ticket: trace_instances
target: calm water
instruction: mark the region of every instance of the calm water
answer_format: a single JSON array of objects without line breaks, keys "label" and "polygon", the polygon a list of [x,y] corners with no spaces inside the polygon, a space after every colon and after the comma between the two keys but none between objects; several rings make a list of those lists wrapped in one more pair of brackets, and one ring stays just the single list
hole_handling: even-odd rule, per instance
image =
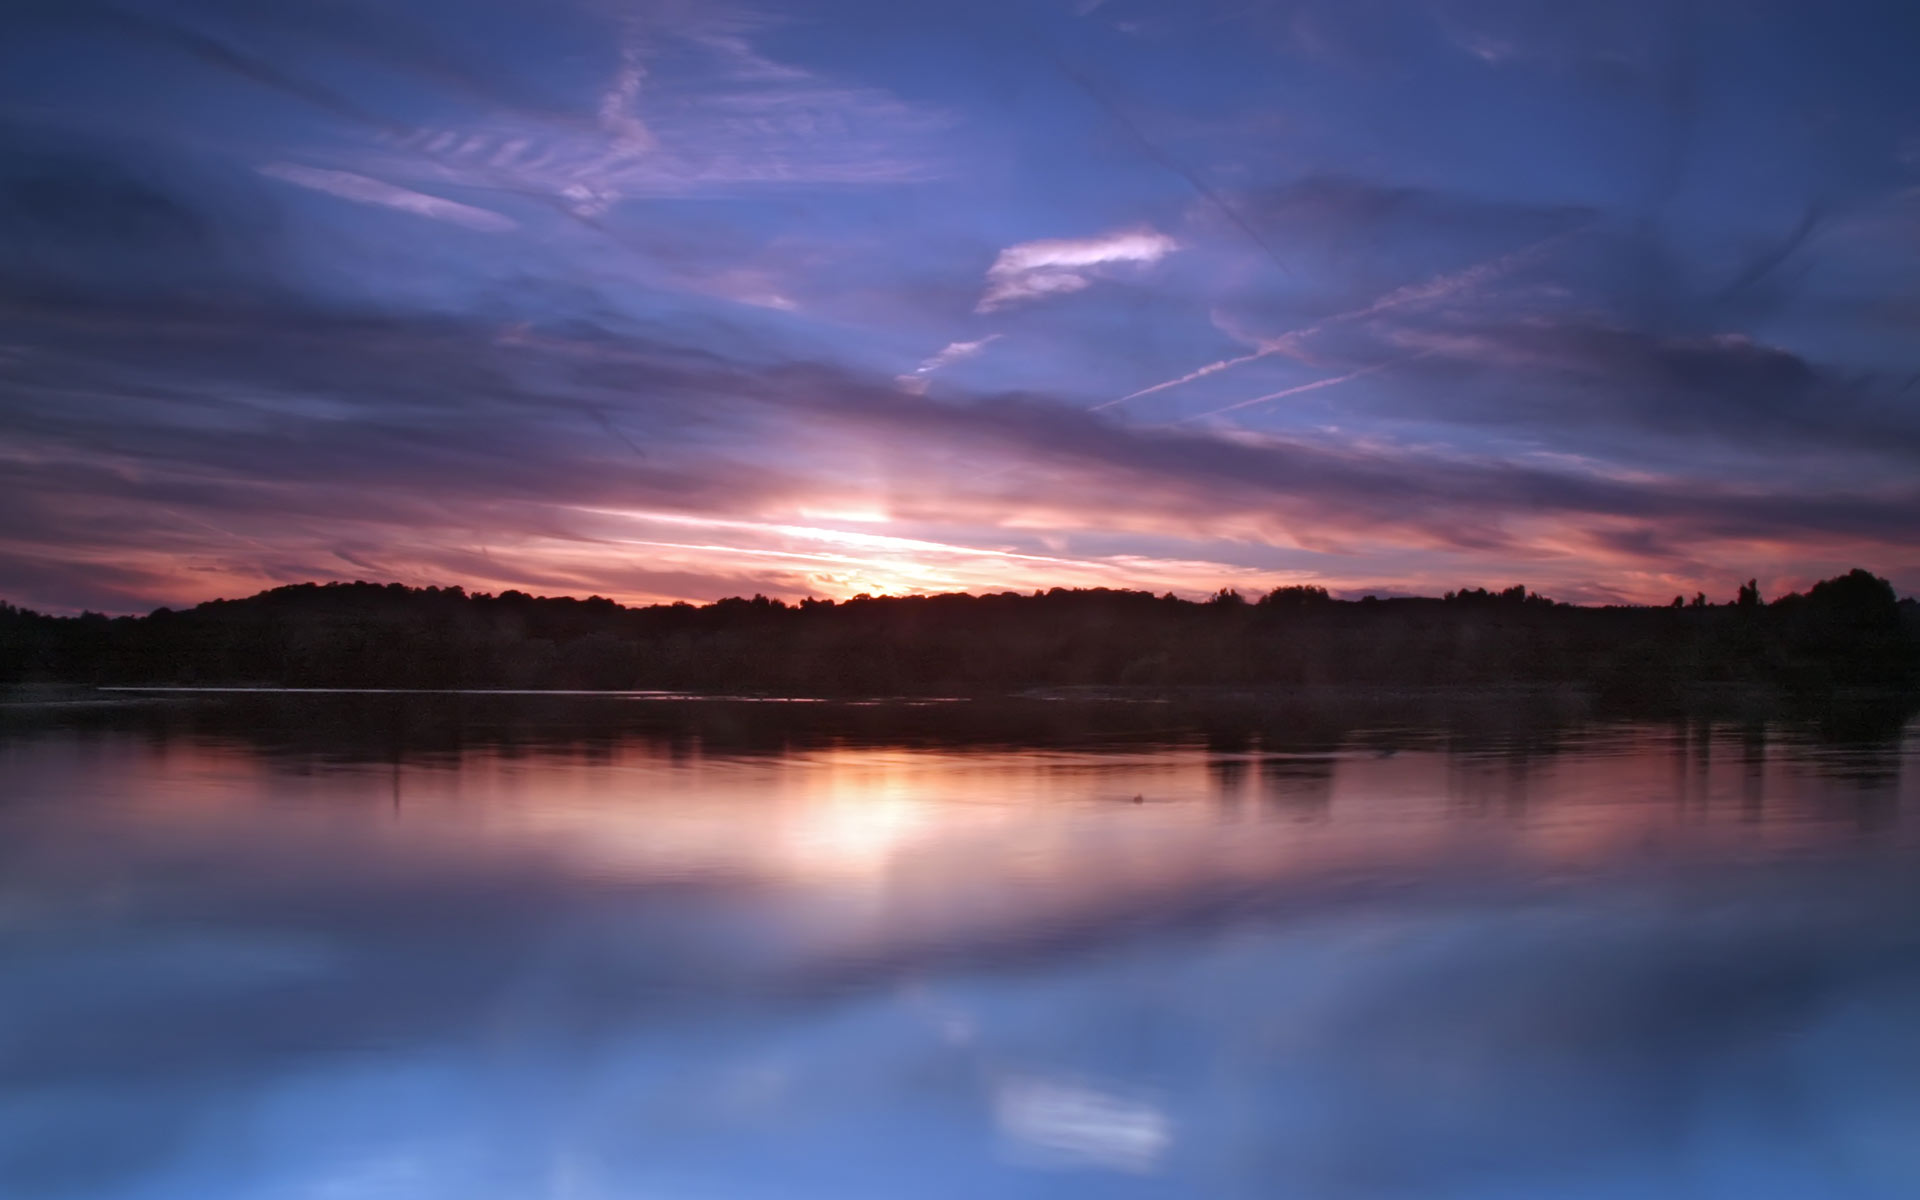
[{"label": "calm water", "polygon": [[1920,1189],[1920,739],[1898,713],[1809,722],[1600,722],[1524,700],[1430,713],[1178,713],[1160,705],[859,706],[629,700],[253,696],[13,710],[0,725],[0,1196],[12,1198],[783,1198],[1107,1196],[1356,1198],[1914,1197]]}]

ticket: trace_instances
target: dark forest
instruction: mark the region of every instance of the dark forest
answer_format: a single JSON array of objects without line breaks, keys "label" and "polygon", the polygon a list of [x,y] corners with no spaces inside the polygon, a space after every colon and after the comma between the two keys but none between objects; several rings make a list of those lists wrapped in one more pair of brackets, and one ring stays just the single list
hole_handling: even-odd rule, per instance
[{"label": "dark forest", "polygon": [[1724,604],[1699,596],[1662,607],[1584,607],[1554,602],[1521,588],[1457,590],[1439,598],[1334,599],[1318,588],[1290,587],[1251,599],[1226,590],[1202,602],[1120,589],[858,598],[842,602],[728,598],[711,604],[626,607],[604,598],[550,598],[359,582],[297,585],[140,617],[54,617],[0,605],[0,679],[10,683],[440,688],[645,689],[809,695],[978,695],[1052,687],[1577,685],[1603,695],[1656,698],[1706,686],[1815,694],[1841,689],[1910,690],[1920,683],[1920,606],[1868,571],[1857,570],[1767,602],[1750,583]]}]

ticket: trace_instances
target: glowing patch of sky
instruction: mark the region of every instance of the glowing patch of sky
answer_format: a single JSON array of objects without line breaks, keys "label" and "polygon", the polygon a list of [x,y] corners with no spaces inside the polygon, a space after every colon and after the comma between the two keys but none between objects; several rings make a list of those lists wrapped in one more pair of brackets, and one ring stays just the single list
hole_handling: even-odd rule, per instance
[{"label": "glowing patch of sky", "polygon": [[[0,497],[24,517],[0,544],[0,596],[42,608],[130,607],[339,572],[696,600],[756,587],[776,594],[1100,580],[1201,593],[1256,571],[1380,589],[1513,579],[1572,596],[1663,598],[1676,583],[1719,592],[1758,572],[1798,582],[1860,562],[1915,589],[1920,418],[1910,278],[1920,267],[1920,83],[1899,51],[1920,34],[1910,5],[1860,0],[1839,17],[1778,0],[1733,12],[1636,0],[1524,8],[1475,2],[1162,7],[1133,0],[948,9],[838,0],[798,10],[496,1],[246,5],[129,3],[94,21],[56,4],[28,8],[0,49],[1,435],[24,465]],[[589,510],[658,512],[729,537],[679,539],[594,576]],[[742,569],[741,560],[826,547],[865,570]],[[878,514],[868,542],[803,532],[815,511]],[[1293,452],[1248,458],[1246,432],[1312,445],[1312,471]],[[1459,463],[1481,463],[1477,493],[1440,501]],[[1405,493],[1368,497],[1363,477]]]}]

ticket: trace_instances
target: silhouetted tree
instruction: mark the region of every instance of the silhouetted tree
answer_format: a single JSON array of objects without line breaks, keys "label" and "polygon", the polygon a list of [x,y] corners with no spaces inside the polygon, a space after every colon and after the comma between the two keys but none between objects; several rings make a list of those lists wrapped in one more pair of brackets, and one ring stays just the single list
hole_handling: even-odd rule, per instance
[{"label": "silhouetted tree", "polygon": [[0,604],[0,681],[317,686],[758,690],[795,693],[988,692],[1040,686],[1579,683],[1624,696],[1670,696],[1692,684],[1763,684],[1808,692],[1843,687],[1905,687],[1920,679],[1920,606],[1898,601],[1888,581],[1856,570],[1762,606],[1751,580],[1733,605],[1626,606],[1583,608],[1555,604],[1521,587],[1460,589],[1441,598],[1334,599],[1322,588],[1300,585],[1274,589],[1253,605],[1228,588],[1199,603],[1142,591],[1053,589],[1029,594],[914,596],[788,603],[760,596],[629,609],[603,597],[579,599],[361,583],[305,584],[138,618],[91,613],[60,619]]},{"label": "silhouetted tree", "polygon": [[1856,567],[1845,575],[1814,584],[1807,594],[1808,607],[1831,620],[1859,628],[1885,629],[1897,627],[1900,619],[1897,597],[1890,582]]},{"label": "silhouetted tree", "polygon": [[1281,608],[1294,608],[1328,603],[1331,599],[1329,592],[1323,587],[1308,585],[1287,585],[1272,589],[1257,602],[1262,606]]}]

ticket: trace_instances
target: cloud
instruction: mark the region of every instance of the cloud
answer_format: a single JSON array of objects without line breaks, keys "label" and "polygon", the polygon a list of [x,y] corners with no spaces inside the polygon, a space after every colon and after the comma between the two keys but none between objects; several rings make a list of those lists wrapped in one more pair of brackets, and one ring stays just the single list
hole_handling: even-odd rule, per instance
[{"label": "cloud", "polygon": [[711,296],[748,306],[786,312],[797,311],[801,306],[787,294],[773,271],[758,267],[736,266],[707,271],[695,270],[672,273],[669,277],[688,291]]},{"label": "cloud", "polygon": [[[1757,558],[1820,574],[1834,555],[1900,571],[1899,549],[1915,540],[1913,489],[1892,480],[1795,468],[1714,478],[1710,465],[1647,468],[1647,455],[1706,435],[1761,446],[1903,445],[1892,408],[1846,435],[1804,415],[1807,404],[1847,395],[1826,372],[1779,349],[1729,334],[1652,335],[1568,313],[1551,320],[1449,304],[1487,276],[1455,271],[1342,310],[1369,315],[1313,346],[1330,377],[1301,387],[1317,389],[1412,358],[1421,362],[1421,408],[1395,388],[1367,388],[1355,403],[1422,421],[1419,442],[1391,440],[1394,425],[1280,438],[1223,429],[1128,428],[1045,395],[906,397],[892,378],[812,362],[742,325],[639,325],[590,300],[464,316],[310,303],[243,273],[186,294],[146,295],[107,277],[51,298],[16,282],[0,289],[8,336],[0,367],[0,508],[18,515],[0,542],[0,596],[49,607],[143,608],[301,579],[364,576],[663,599],[1089,584],[1194,591],[1261,580],[1258,564],[1334,555],[1369,582],[1523,577],[1538,588],[1605,575],[1631,596],[1704,562],[1744,579]],[[164,186],[170,176],[117,164],[101,171],[34,168],[7,210],[76,245],[117,230],[122,257],[196,246],[242,261],[226,240],[235,209],[272,208],[213,187],[204,213]],[[1165,256],[1160,234],[1127,230],[1101,238],[1020,244],[1000,256],[1012,278],[1051,271],[1096,278]],[[1482,435],[1490,426],[1544,445],[1580,451],[1581,431],[1602,430],[1628,453],[1618,462],[1519,453]],[[909,375],[920,380],[990,345],[993,335],[948,344]],[[739,275],[712,284],[741,298],[776,296],[774,276]],[[810,513],[884,513],[865,541]],[[1539,388],[1489,388],[1472,376],[1494,368]],[[607,512],[663,515],[645,527]],[[239,179],[254,190],[276,190],[249,169]]]},{"label": "cloud", "polygon": [[517,228],[517,223],[502,214],[414,191],[350,172],[316,168],[278,162],[258,167],[260,174],[359,203],[390,208],[484,232],[508,232]]},{"label": "cloud", "polygon": [[[1757,554],[1822,570],[1832,557],[1879,563],[1919,538],[1920,495],[1909,485],[1762,476],[1723,482],[1567,459],[1528,459],[1336,435],[1290,436],[1129,426],[1044,397],[916,398],[890,380],[814,364],[746,359],[581,324],[501,333],[485,322],[264,308],[200,308],[178,301],[148,309],[16,307],[6,313],[19,351],[0,371],[0,506],[18,517],[0,544],[0,594],[32,605],[126,607],[186,602],[298,579],[365,576],[369,562],[405,582],[597,592],[634,600],[955,588],[983,590],[1079,583],[1198,590],[1259,579],[1240,559],[1251,551],[1334,554],[1378,579],[1382,561],[1450,562],[1453,581],[1522,563],[1535,586],[1606,571],[1674,574],[1677,564],[1724,561],[1729,579]],[[888,523],[848,532],[803,512],[884,512]],[[1066,547],[1079,538],[1111,539],[1120,552],[1076,553]],[[1137,553],[1141,537],[1174,541],[1154,556]]]},{"label": "cloud", "polygon": [[987,272],[987,286],[975,310],[987,313],[1011,303],[1083,290],[1099,278],[1101,269],[1120,264],[1151,264],[1180,248],[1177,240],[1144,226],[1082,239],[1047,239],[1017,244],[1002,251]]},{"label": "cloud", "polygon": [[[1904,345],[1831,322],[1844,304],[1891,314],[1895,260],[1834,235],[1885,174],[1730,197],[1716,160],[1699,162],[1702,203],[1649,219],[1598,174],[1567,171],[1534,134],[1590,127],[1583,81],[1522,93],[1496,91],[1542,76],[1539,42],[1572,19],[1491,0],[1441,0],[1459,21],[1382,21],[1309,0],[1330,38],[1387,51],[1465,29],[1519,47],[1497,73],[1440,45],[1439,69],[1479,81],[1447,103],[1514,119],[1487,148],[1446,142],[1460,115],[1349,79],[1354,106],[1229,115],[1195,93],[1142,112],[1099,81],[1125,69],[1101,37],[1076,82],[1103,108],[1017,129],[976,89],[901,87],[893,29],[853,29],[845,13],[763,16],[679,1],[551,6],[496,0],[462,33],[433,5],[410,18],[369,0],[195,1],[175,16],[96,22],[45,1],[49,62],[79,50],[115,88],[51,68],[22,78],[0,161],[0,509],[11,513],[0,568],[39,598],[187,599],[331,571],[668,597],[859,590],[860,573],[964,586],[1138,579],[1194,588],[1316,548],[1383,584],[1456,563],[1449,586],[1519,560],[1530,584],[1718,557],[1810,565],[1854,545],[1862,562],[1898,566],[1920,436]],[[1140,395],[1191,382],[1168,417],[1283,400],[1339,423],[1278,438],[1213,422],[1147,429],[1064,411],[1159,379]],[[1062,153],[1041,197],[989,171],[956,188],[848,199],[848,192],[988,165],[1013,134],[1029,149]],[[1042,229],[1102,236],[1025,242],[981,229],[1025,204],[1079,205],[1092,186],[1130,215]],[[449,264],[419,226],[296,193],[293,187],[480,230],[522,229]],[[884,514],[869,528],[915,546],[826,544],[790,531],[843,523],[807,513]],[[1869,120],[1833,151],[1884,156],[1913,131]],[[601,510],[676,514],[714,524],[647,531],[608,523]],[[1286,252],[1286,277],[1236,243],[1239,220]],[[1048,322],[1050,337],[991,345],[1009,314]],[[1024,372],[1035,393],[983,397],[962,384]],[[1268,105],[1226,56],[1218,96]],[[1119,137],[1217,203],[1189,203]],[[1639,158],[1636,132],[1611,126],[1603,151]],[[975,304],[992,314],[971,333],[940,322]],[[1331,173],[1314,164],[1365,164],[1379,179]]]},{"label": "cloud", "polygon": [[[192,19],[91,5],[50,6],[46,24],[98,36],[102,28],[147,48],[146,59],[183,59],[194,64],[193,86],[217,89],[225,101],[289,100],[336,119],[341,137],[329,145],[302,144],[304,162],[428,193],[449,187],[519,193],[591,222],[633,197],[732,194],[751,189],[915,182],[940,176],[945,159],[934,137],[956,123],[946,111],[907,103],[883,88],[851,84],[767,57],[755,43],[785,22],[726,5],[566,5],[560,13],[516,0],[492,6],[486,32],[450,39],[431,14],[395,13],[393,4],[289,2],[270,6],[225,3],[193,6]],[[583,106],[537,70],[547,34],[585,22],[592,41],[613,51]],[[424,111],[405,102],[425,91],[439,102]],[[582,65],[567,61],[564,70],[576,78]]]},{"label": "cloud", "polygon": [[1372,398],[1375,404],[1416,406],[1421,418],[1522,430],[1539,442],[1596,451],[1608,445],[1639,456],[1696,455],[1703,441],[1766,456],[1794,452],[1768,469],[1782,473],[1822,452],[1847,456],[1857,470],[1920,462],[1920,413],[1900,401],[1901,375],[1877,378],[1846,374],[1742,334],[1667,335],[1581,317],[1543,317],[1503,322],[1471,321],[1403,322],[1380,332],[1386,345],[1418,356],[1428,367],[1417,401],[1385,395]]},{"label": "cloud", "polygon": [[404,180],[507,191],[541,198],[584,220],[595,221],[629,198],[731,194],[775,188],[901,184],[939,177],[943,169],[933,136],[954,124],[945,112],[904,102],[881,88],[846,85],[818,73],[769,58],[753,44],[770,23],[722,10],[686,9],[667,22],[638,22],[620,41],[619,59],[598,95],[592,119],[521,108],[498,109],[483,120],[384,131],[373,146],[344,153],[342,165]]},{"label": "cloud", "polygon": [[1142,1099],[1095,1090],[1076,1081],[1019,1076],[1000,1081],[994,1093],[994,1116],[1001,1133],[1017,1148],[1016,1161],[1028,1158],[1049,1166],[1088,1166],[1133,1173],[1151,1173],[1173,1143],[1173,1122],[1159,1107]]},{"label": "cloud", "polygon": [[0,298],[47,301],[134,294],[148,298],[219,291],[249,295],[269,287],[285,266],[278,234],[282,221],[269,194],[278,189],[247,172],[219,179],[219,204],[209,207],[182,193],[170,171],[149,150],[78,136],[48,136],[13,130],[0,137]]},{"label": "cloud", "polygon": [[1444,41],[1457,51],[1492,67],[1518,67],[1618,84],[1644,78],[1661,66],[1657,51],[1675,36],[1672,7],[1642,0],[1623,0],[1619,3],[1543,7],[1498,0],[1441,0],[1427,9]]},{"label": "cloud", "polygon": [[1297,178],[1281,186],[1255,190],[1242,201],[1252,216],[1285,237],[1301,254],[1322,256],[1345,271],[1369,271],[1377,264],[1391,267],[1403,279],[1429,260],[1437,275],[1450,267],[1435,255],[1476,257],[1497,254],[1519,242],[1531,241],[1590,223],[1596,215],[1592,209],[1576,205],[1534,203],[1340,173],[1316,173]]},{"label": "cloud", "polygon": [[896,382],[909,390],[917,393],[924,392],[930,375],[956,362],[976,356],[989,345],[1004,336],[998,332],[973,341],[957,341],[950,343],[939,352],[923,361],[914,371],[896,378]]},{"label": "cloud", "polygon": [[658,140],[644,122],[632,112],[646,74],[638,48],[630,43],[622,47],[621,67],[601,98],[598,113],[602,126],[613,138],[614,150],[631,154],[645,154],[658,148]]}]

